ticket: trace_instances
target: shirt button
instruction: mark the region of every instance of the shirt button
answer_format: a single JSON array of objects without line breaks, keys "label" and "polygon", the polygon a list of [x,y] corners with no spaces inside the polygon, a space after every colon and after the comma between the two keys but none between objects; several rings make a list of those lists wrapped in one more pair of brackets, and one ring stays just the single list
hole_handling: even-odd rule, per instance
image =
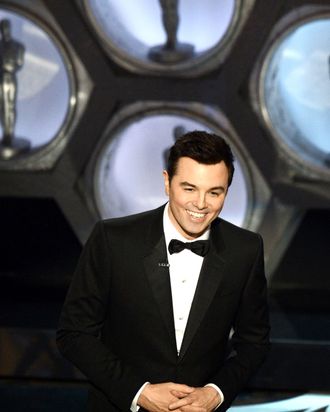
[{"label": "shirt button", "polygon": [[179,317],[179,320],[183,320],[183,317]]},{"label": "shirt button", "polygon": [[186,281],[186,279],[184,279],[183,278],[182,283],[185,283]]}]

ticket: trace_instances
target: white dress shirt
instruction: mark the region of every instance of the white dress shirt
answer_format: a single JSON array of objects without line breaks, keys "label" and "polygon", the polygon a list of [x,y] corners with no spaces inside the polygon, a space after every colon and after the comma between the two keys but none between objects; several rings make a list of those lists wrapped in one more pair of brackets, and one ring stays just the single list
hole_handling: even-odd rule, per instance
[{"label": "white dress shirt", "polygon": [[[168,213],[168,203],[164,211],[163,223],[169,267],[171,288],[172,300],[177,348],[179,354],[192,302],[195,292],[201,268],[204,258],[187,249],[185,249],[178,253],[169,254],[168,247],[171,239],[177,239],[183,242],[190,242],[185,237],[178,232],[170,220]],[[209,229],[203,235],[193,240],[207,240],[209,237]]]},{"label": "white dress shirt", "polygon": [[[184,242],[190,242],[179,233],[170,220],[168,212],[169,204],[167,204],[164,209],[163,222],[169,268],[171,289],[176,341],[178,356],[179,354],[192,303],[204,258],[187,249],[185,249],[178,253],[169,254],[168,246],[171,239],[177,239]],[[140,388],[131,405],[131,411],[135,412],[139,409],[137,402],[139,396],[148,381]],[[211,231],[208,229],[199,237],[192,240],[207,240]],[[205,386],[211,386],[217,390],[220,396],[221,400],[218,406],[223,402],[224,396],[220,389],[214,384],[210,383]]]}]

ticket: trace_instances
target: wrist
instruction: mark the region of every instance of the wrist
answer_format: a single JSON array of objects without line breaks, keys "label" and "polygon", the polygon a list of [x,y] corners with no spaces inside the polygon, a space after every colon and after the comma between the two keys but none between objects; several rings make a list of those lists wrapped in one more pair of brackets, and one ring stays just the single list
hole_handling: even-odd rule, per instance
[{"label": "wrist", "polygon": [[148,382],[146,382],[140,389],[136,396],[136,402],[137,406],[142,407],[143,407],[143,404],[147,397],[146,393],[148,392],[148,388],[146,387],[150,386],[150,383]]},{"label": "wrist", "polygon": [[222,398],[221,398],[220,394],[217,389],[210,385],[208,385],[204,387],[205,391],[208,393],[210,408],[211,410],[215,410],[219,407],[222,402]]}]

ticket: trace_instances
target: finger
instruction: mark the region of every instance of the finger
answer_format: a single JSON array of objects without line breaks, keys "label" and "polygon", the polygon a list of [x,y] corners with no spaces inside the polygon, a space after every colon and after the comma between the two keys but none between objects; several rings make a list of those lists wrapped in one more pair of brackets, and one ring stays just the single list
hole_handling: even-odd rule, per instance
[{"label": "finger", "polygon": [[186,396],[176,401],[169,404],[168,408],[171,410],[179,409],[185,406],[192,404],[193,400],[191,397]]},{"label": "finger", "polygon": [[189,386],[184,384],[172,384],[171,386],[171,390],[176,390],[176,391],[188,394],[193,392],[195,388]]},{"label": "finger", "polygon": [[178,398],[182,398],[187,396],[190,393],[175,390],[171,390],[170,393],[174,396]]},{"label": "finger", "polygon": [[188,406],[181,407],[179,410],[175,411],[170,411],[173,412],[200,412],[206,409],[204,409],[198,406],[190,405],[186,405]]}]

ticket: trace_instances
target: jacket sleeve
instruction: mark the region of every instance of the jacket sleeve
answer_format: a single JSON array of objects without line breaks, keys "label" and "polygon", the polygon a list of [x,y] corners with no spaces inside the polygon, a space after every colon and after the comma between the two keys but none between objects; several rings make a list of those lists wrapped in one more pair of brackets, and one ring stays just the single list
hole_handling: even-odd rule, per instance
[{"label": "jacket sleeve", "polygon": [[99,222],[95,227],[83,250],[75,272],[61,313],[57,335],[57,344],[62,355],[72,362],[76,367],[82,371],[91,383],[105,394],[109,401],[122,410],[129,410],[132,400],[144,382],[138,373],[116,356],[111,349],[103,343],[100,337],[105,318],[111,282],[111,276],[108,240],[104,231],[103,222]]},{"label": "jacket sleeve", "polygon": [[258,245],[249,275],[245,283],[236,315],[233,329],[233,333],[230,343],[230,349],[229,354],[224,365],[216,375],[212,381],[220,388],[224,395],[224,402],[217,411],[226,411],[243,386],[257,369],[263,361],[269,349],[269,323],[267,297],[267,286],[264,271],[264,266],[263,243],[261,238],[258,234]]}]

